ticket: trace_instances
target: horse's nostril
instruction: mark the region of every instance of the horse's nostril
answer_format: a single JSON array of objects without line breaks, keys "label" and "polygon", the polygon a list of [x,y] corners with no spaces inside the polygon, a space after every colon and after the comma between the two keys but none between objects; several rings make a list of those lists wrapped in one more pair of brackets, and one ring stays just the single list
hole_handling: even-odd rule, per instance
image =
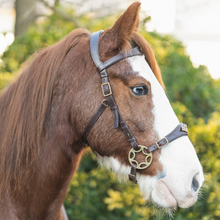
[{"label": "horse's nostril", "polygon": [[199,188],[199,183],[196,179],[196,174],[193,178],[192,183],[192,189],[196,192]]}]

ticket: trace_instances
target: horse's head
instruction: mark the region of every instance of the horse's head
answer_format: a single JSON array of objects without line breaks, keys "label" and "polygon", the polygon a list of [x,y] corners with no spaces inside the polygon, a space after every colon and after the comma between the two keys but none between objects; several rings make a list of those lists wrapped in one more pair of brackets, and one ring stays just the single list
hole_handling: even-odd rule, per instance
[{"label": "horse's head", "polygon": [[[139,144],[148,147],[154,144],[171,132],[174,128],[178,126],[179,122],[166,96],[159,69],[157,66],[154,55],[148,43],[137,33],[138,25],[138,18],[140,3],[136,2],[129,7],[126,11],[116,22],[113,27],[103,32],[99,39],[99,55],[102,62],[106,61],[123,51],[128,51],[132,48],[138,46],[144,55],[135,56],[124,59],[114,64],[107,68],[110,83],[114,99],[121,115]],[[182,136],[169,143],[161,149],[159,147],[152,153],[153,157],[151,165],[145,169],[137,170],[137,180],[141,191],[146,199],[150,198],[161,207],[175,207],[177,206],[185,208],[190,206],[197,200],[198,192],[204,181],[203,171],[190,140],[187,136]],[[109,106],[106,109],[94,125],[88,135],[87,140],[92,149],[96,154],[98,159],[101,163],[120,175],[128,175],[131,169],[131,165],[128,159],[129,152],[132,148],[126,137],[119,127],[113,129],[113,117]],[[80,95],[81,99],[78,97],[79,104],[74,106],[77,117],[72,115],[78,123],[77,129],[81,136],[83,132],[104,98],[102,93],[100,76],[89,54],[88,41],[84,46],[82,53],[89,57],[90,63],[84,63],[85,67],[86,76],[82,75],[83,85],[76,81],[74,82],[75,88],[81,89]],[[145,155],[142,153],[138,153],[135,159],[139,163],[145,160]]]}]

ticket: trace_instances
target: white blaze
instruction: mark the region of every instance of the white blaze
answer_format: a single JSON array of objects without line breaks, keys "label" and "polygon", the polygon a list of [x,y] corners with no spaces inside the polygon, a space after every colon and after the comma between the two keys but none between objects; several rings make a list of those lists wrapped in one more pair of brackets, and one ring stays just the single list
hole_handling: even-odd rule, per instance
[{"label": "white blaze", "polygon": [[[192,192],[191,186],[193,177],[196,175],[198,181],[201,186],[204,179],[201,165],[200,164],[195,151],[188,137],[184,136],[170,143],[166,147],[162,148],[161,155],[159,160],[163,166],[163,172],[167,175],[159,180],[153,179],[158,183],[151,186],[152,191],[151,196],[155,202],[164,207],[171,207],[176,205],[177,202],[180,207],[187,207],[193,204],[197,197],[198,192]],[[132,69],[151,84],[152,99],[154,106],[153,112],[154,116],[154,128],[160,139],[170,133],[179,123],[179,122],[170,104],[162,87],[159,83],[146,61],[144,56],[135,56],[128,59],[132,67]],[[143,192],[145,184],[143,178],[141,178],[140,188]]]},{"label": "white blaze", "polygon": [[155,131],[157,131],[159,138],[163,138],[165,136],[175,128],[179,123],[178,119],[176,116],[162,87],[159,83],[151,69],[145,60],[145,56],[136,56],[128,59],[129,60],[132,67],[135,72],[138,72],[139,76],[140,76],[147,80],[151,85],[152,100],[154,105],[153,113],[155,118],[154,119],[154,127]]}]

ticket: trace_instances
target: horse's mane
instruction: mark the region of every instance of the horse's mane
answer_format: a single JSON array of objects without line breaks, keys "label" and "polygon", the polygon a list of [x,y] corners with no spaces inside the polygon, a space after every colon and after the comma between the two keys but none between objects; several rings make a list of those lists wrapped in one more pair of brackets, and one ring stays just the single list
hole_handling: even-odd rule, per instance
[{"label": "horse's mane", "polygon": [[[0,196],[3,192],[7,194],[8,183],[15,191],[17,186],[16,184],[25,179],[25,176],[29,176],[28,169],[25,169],[32,165],[37,158],[38,155],[46,138],[46,120],[50,112],[53,93],[53,90],[58,79],[58,70],[66,55],[72,47],[78,43],[81,38],[89,38],[90,32],[83,29],[76,29],[55,45],[44,49],[36,55],[34,59],[28,67],[23,72],[18,79],[5,90],[0,97],[0,177],[2,178],[0,181]],[[163,83],[159,69],[153,52],[149,45],[143,37],[135,31],[132,36],[132,40],[140,47],[144,54],[146,59],[155,75],[163,87]]]},{"label": "horse's mane", "polygon": [[22,179],[27,171],[25,168],[31,165],[41,149],[43,141],[46,137],[45,136],[46,119],[50,110],[54,86],[57,80],[59,68],[68,52],[77,42],[80,38],[89,37],[91,32],[83,29],[77,29],[73,31],[61,41],[54,45],[44,49],[36,55],[34,59],[28,67],[20,76],[17,81],[12,84],[4,91],[0,97],[0,146],[1,150],[0,157],[0,174],[1,178],[0,183],[0,194],[5,191],[7,185],[16,181],[17,182]]}]

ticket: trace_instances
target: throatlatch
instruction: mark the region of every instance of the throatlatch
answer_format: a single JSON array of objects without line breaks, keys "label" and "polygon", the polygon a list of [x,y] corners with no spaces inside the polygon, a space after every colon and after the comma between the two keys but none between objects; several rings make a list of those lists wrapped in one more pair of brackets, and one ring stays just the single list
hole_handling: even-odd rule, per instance
[{"label": "throatlatch", "polygon": [[[151,152],[159,148],[159,149],[163,147],[172,141],[182,136],[188,135],[188,131],[186,125],[181,123],[170,133],[166,136],[151,146],[147,147],[142,145],[138,145],[136,139],[131,132],[128,126],[123,119],[114,100],[111,87],[108,79],[108,75],[106,69],[112,65],[120,61],[129,57],[143,55],[139,48],[137,47],[125,52],[120,53],[103,63],[100,61],[98,44],[99,38],[104,31],[97,31],[99,32],[92,33],[90,37],[90,48],[91,56],[95,65],[97,69],[100,74],[102,81],[101,87],[103,95],[105,98],[101,104],[97,111],[90,121],[85,130],[82,137],[86,144],[89,145],[87,138],[92,128],[105,109],[109,106],[112,112],[113,118],[113,128],[115,129],[119,127],[123,132],[127,138],[132,147],[128,155],[128,159],[131,165],[131,171],[129,175],[129,180],[137,184],[136,175],[136,169],[145,169],[151,165],[153,158],[153,156]],[[146,156],[144,162],[139,163],[136,159],[136,154],[142,152]]]}]

